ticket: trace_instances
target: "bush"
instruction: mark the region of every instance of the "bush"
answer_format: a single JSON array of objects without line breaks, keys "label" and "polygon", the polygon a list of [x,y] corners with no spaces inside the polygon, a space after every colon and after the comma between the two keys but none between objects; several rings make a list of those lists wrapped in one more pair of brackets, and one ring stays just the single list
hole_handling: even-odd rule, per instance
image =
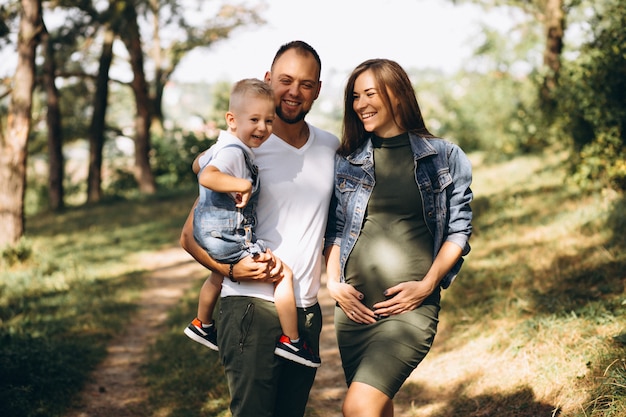
[{"label": "bush", "polygon": [[557,124],[572,138],[576,155],[572,160],[575,177],[580,184],[586,187],[593,185],[609,186],[626,191],[626,130],[626,33],[623,28],[626,27],[626,4],[619,0],[605,0],[593,4],[595,14],[590,20],[589,27],[593,31],[590,41],[581,47],[579,56],[575,60],[565,63],[561,75],[560,86],[556,93],[561,117]]},{"label": "bush", "polygon": [[2,250],[1,254],[4,262],[10,266],[27,261],[32,255],[32,245],[26,238],[21,238],[19,242],[15,245],[11,245]]},{"label": "bush", "polygon": [[167,132],[167,136],[154,138],[153,143],[153,155],[151,160],[154,174],[158,184],[167,188],[172,188],[179,185],[192,184],[196,184],[196,177],[191,169],[191,165],[196,156],[213,144],[215,140],[197,136],[192,132],[178,131]]}]

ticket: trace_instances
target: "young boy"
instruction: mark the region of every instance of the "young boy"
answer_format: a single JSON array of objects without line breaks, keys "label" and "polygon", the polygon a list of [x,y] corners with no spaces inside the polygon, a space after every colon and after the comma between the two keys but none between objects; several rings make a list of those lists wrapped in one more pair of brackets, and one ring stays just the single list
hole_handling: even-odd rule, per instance
[{"label": "young boy", "polygon": [[[252,256],[261,261],[269,262],[274,260],[274,256],[262,240],[256,238],[254,229],[256,221],[256,206],[258,198],[259,183],[257,169],[253,162],[252,148],[258,148],[271,134],[275,111],[274,97],[270,87],[260,79],[246,79],[236,82],[231,92],[229,110],[225,115],[228,131],[221,131],[217,142],[194,161],[193,170],[198,176],[200,190],[194,213],[193,231],[195,240],[217,261],[230,264],[230,279],[234,281],[232,274],[233,265],[246,256]],[[283,275],[275,285],[274,298],[283,333],[276,345],[274,354],[310,367],[320,367],[320,359],[299,336],[291,270],[285,265]],[[223,277],[213,272],[204,283],[200,291],[197,316],[183,332],[193,340],[217,351],[217,330],[212,315],[221,290]]]}]

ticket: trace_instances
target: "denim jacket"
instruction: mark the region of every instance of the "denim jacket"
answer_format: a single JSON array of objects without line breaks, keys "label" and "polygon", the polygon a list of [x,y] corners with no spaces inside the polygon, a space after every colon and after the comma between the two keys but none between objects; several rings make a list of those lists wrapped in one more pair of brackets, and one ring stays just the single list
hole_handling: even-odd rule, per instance
[{"label": "denim jacket", "polygon": [[[472,178],[472,170],[470,162],[460,147],[442,139],[426,139],[411,133],[409,139],[414,158],[415,170],[415,180],[423,201],[423,216],[434,242],[434,257],[437,255],[444,242],[449,241],[458,245],[463,249],[462,256],[466,255],[470,252],[469,239],[472,229],[471,223],[472,215],[470,205],[473,195],[470,186]],[[347,158],[336,154],[335,163],[335,190],[331,202],[325,238],[325,246],[338,245],[340,249],[341,282],[345,282],[345,268],[347,260],[359,237],[369,199],[375,184],[375,173],[371,138],[369,138]],[[441,288],[448,288],[458,273],[463,262],[462,257],[441,281]]]}]

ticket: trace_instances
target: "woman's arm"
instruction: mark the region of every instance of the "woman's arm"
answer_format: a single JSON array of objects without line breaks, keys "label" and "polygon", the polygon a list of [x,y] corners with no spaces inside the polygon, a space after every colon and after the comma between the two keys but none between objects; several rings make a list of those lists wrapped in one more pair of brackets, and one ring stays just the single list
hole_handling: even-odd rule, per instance
[{"label": "woman's arm", "polygon": [[340,247],[336,245],[332,245],[327,248],[325,252],[326,259],[327,287],[330,295],[349,318],[356,322],[363,323],[373,323],[376,321],[374,312],[361,303],[364,295],[349,284],[340,282]]},{"label": "woman's arm", "polygon": [[473,215],[470,204],[473,199],[473,193],[471,189],[472,177],[472,169],[471,162],[461,148],[456,145],[450,144],[448,158],[448,162],[453,180],[453,188],[448,200],[449,212],[449,221],[446,232],[446,240],[455,243],[463,248],[463,256],[467,255],[470,250],[468,242],[472,232],[472,227],[471,223]]}]

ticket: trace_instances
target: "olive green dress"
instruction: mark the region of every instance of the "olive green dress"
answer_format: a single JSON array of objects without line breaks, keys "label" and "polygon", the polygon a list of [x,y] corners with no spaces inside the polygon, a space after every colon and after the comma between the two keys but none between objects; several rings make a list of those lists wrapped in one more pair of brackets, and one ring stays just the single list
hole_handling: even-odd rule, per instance
[{"label": "olive green dress", "polygon": [[[345,271],[346,281],[364,294],[363,303],[372,310],[375,303],[386,300],[384,293],[386,289],[402,282],[423,279],[433,261],[433,240],[424,221],[422,199],[415,180],[415,167],[407,133],[396,137],[384,139],[373,137],[374,163],[376,183],[369,200],[361,233],[347,262]],[[436,332],[438,320],[440,293],[438,288],[422,305],[413,311],[380,319],[374,324],[365,325],[353,322],[338,306],[335,311],[335,320],[338,342],[347,383],[356,381],[365,383],[378,389],[392,399],[406,379],[429,351]]]}]

